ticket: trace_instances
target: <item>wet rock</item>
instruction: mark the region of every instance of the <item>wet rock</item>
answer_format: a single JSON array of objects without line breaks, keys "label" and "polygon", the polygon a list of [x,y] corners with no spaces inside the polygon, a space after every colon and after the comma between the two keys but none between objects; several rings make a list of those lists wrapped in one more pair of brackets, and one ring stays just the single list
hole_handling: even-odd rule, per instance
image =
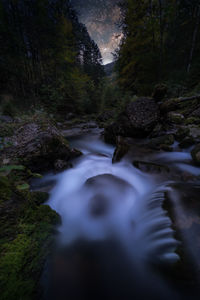
[{"label": "wet rock", "polygon": [[21,163],[28,167],[33,171],[42,171],[54,168],[56,160],[70,161],[69,160],[77,157],[82,154],[78,150],[70,148],[67,141],[65,139],[55,127],[49,123],[42,124],[36,123],[29,123],[19,128],[15,133],[15,135],[12,139],[12,141],[15,146],[11,146],[8,150],[8,156],[20,160]]},{"label": "wet rock", "polygon": [[200,105],[198,108],[194,110],[191,114],[191,117],[195,117],[200,118]]},{"label": "wet rock", "polygon": [[191,153],[193,160],[195,164],[200,165],[200,144],[199,144],[195,146]]},{"label": "wet rock", "polygon": [[164,149],[162,148],[166,146],[168,147],[172,145],[173,145],[173,144],[175,140],[173,135],[171,134],[167,135],[166,135],[159,137],[151,139],[149,143],[148,144],[149,147],[153,149]]},{"label": "wet rock", "polygon": [[168,116],[169,122],[171,122],[177,124],[181,124],[183,123],[185,118],[184,117],[182,114],[173,112],[169,112],[171,113],[168,113],[167,118]]},{"label": "wet rock", "polygon": [[130,147],[129,145],[123,137],[119,136],[117,138],[117,146],[114,153],[112,161],[113,163],[118,162],[128,153]]},{"label": "wet rock", "polygon": [[157,85],[156,85],[152,96],[155,100],[159,102],[160,101],[164,98],[166,94],[168,89],[166,85],[164,84],[159,84]]},{"label": "wet rock", "polygon": [[10,116],[5,115],[1,115],[0,118],[0,122],[8,123],[12,123],[13,122],[13,118]]},{"label": "wet rock", "polygon": [[55,170],[58,171],[62,171],[64,170],[72,167],[72,164],[63,160],[59,160],[59,159],[55,161],[54,166]]},{"label": "wet rock", "polygon": [[187,137],[185,138],[180,142],[179,147],[185,149],[183,148],[187,148],[195,144],[195,140],[191,137]]},{"label": "wet rock", "polygon": [[111,144],[116,144],[116,137],[118,133],[118,127],[116,123],[113,123],[109,125],[104,129],[104,134],[103,132],[105,142]]},{"label": "wet rock", "polygon": [[165,172],[166,173],[170,172],[170,168],[169,170],[168,166],[163,165],[151,162],[141,161],[133,161],[133,165],[137,168],[144,172],[157,173]]},{"label": "wet rock", "polygon": [[180,142],[187,137],[190,133],[190,129],[187,127],[180,127],[177,131],[175,135],[176,140]]},{"label": "wet rock", "polygon": [[200,142],[200,128],[199,126],[191,125],[192,126],[188,126],[189,130],[189,136],[191,136],[196,142]]}]

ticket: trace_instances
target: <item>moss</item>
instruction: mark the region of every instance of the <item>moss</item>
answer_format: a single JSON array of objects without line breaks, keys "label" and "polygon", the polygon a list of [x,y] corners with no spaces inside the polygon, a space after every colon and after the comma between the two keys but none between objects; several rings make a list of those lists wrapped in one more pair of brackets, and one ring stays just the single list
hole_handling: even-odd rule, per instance
[{"label": "moss", "polygon": [[11,187],[10,183],[7,177],[4,176],[0,176],[0,204],[5,201],[10,200],[12,194]]},{"label": "moss", "polygon": [[15,128],[15,124],[13,123],[0,123],[0,137],[4,138],[7,137],[11,137],[14,133]]},{"label": "moss", "polygon": [[149,143],[149,146],[154,149],[163,149],[163,147],[167,146],[171,146],[174,142],[174,137],[171,133],[170,135],[167,135],[151,139]]},{"label": "moss", "polygon": [[1,205],[0,228],[0,278],[1,300],[14,300],[19,299],[24,300],[35,299],[38,292],[39,281],[44,264],[51,247],[53,241],[54,225],[60,222],[60,216],[47,205],[40,205],[47,200],[48,194],[40,192],[35,192],[31,193],[28,189],[17,191],[15,179],[27,180],[27,172],[18,170],[18,176],[12,172],[6,177],[0,176],[0,194],[2,194],[4,200]]},{"label": "moss", "polygon": [[195,124],[197,125],[200,124],[200,118],[194,117],[189,117],[191,118],[187,118],[185,121],[185,123],[186,125]]}]

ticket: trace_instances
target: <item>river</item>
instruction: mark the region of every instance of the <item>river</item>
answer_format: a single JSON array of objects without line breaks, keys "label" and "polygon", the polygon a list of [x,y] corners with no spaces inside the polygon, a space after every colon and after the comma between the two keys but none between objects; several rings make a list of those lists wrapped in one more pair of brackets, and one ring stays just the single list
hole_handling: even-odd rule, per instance
[{"label": "river", "polygon": [[[71,300],[94,299],[118,299],[122,300],[135,299],[199,299],[196,284],[198,273],[199,247],[194,242],[199,236],[199,226],[192,230],[194,236],[180,226],[177,233],[171,216],[165,208],[164,202],[167,194],[173,206],[173,215],[177,218],[175,223],[179,224],[183,218],[192,218],[199,225],[199,212],[189,209],[189,213],[180,200],[182,188],[187,188],[194,193],[198,192],[199,187],[197,183],[183,182],[177,179],[180,171],[197,177],[200,173],[200,169],[191,165],[191,159],[189,151],[181,152],[177,149],[171,153],[152,154],[147,158],[174,168],[176,174],[175,179],[170,177],[170,173],[165,177],[141,171],[133,165],[131,159],[125,158],[120,162],[113,164],[112,159],[115,147],[104,143],[97,130],[88,134],[70,138],[71,146],[81,150],[83,155],[73,162],[73,167],[61,173],[44,177],[44,182],[55,181],[54,187],[51,189],[48,204],[61,215],[62,223],[58,229],[57,246],[44,272],[45,284],[45,299]],[[175,265],[180,265],[182,251],[177,250],[186,247],[190,265],[189,272],[193,272],[190,279],[180,276]],[[185,288],[184,279],[193,282]]]}]

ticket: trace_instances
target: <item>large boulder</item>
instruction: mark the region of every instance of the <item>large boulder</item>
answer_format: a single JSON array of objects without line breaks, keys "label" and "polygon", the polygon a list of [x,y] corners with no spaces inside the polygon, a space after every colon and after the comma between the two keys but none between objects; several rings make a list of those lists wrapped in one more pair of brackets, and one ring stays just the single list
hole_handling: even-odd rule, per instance
[{"label": "large boulder", "polygon": [[131,103],[127,106],[126,112],[128,119],[130,123],[131,131],[131,136],[136,137],[146,136],[150,133],[157,123],[159,119],[159,110],[158,106],[154,100],[149,98],[140,98],[135,101]]},{"label": "large boulder", "polygon": [[60,133],[55,126],[49,123],[42,124],[38,123],[28,123],[17,129],[14,136],[10,139],[10,143],[13,145],[8,149],[6,154],[13,159],[17,159],[24,165],[28,167],[34,171],[41,171],[53,169],[57,160],[67,161],[80,155],[81,154],[78,150],[70,148],[66,140]]},{"label": "large boulder", "polygon": [[112,142],[112,143],[116,142],[116,136],[131,137],[142,138],[148,136],[150,132],[151,132],[158,122],[160,114],[159,113],[159,108],[154,99],[148,98],[138,98],[137,100],[128,104],[124,112],[118,116],[117,120],[105,128],[104,135],[105,141]]}]

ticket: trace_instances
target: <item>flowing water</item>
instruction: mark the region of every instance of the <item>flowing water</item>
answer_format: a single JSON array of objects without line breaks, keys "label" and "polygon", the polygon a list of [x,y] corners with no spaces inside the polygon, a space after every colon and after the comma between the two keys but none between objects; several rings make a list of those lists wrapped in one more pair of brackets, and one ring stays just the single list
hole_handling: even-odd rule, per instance
[{"label": "flowing water", "polygon": [[[134,299],[183,299],[183,295],[175,285],[163,275],[163,270],[171,268],[180,260],[176,250],[180,243],[175,237],[171,220],[163,206],[166,193],[173,194],[172,183],[167,180],[158,180],[156,176],[142,172],[134,167],[130,161],[125,159],[118,163],[112,165],[112,159],[114,148],[101,140],[97,133],[71,139],[71,145],[83,151],[83,156],[76,160],[72,168],[57,175],[49,175],[45,181],[55,181],[55,185],[50,194],[49,205],[61,215],[62,225],[58,228],[59,232],[56,252],[46,271],[48,284],[45,299],[56,299],[60,300],[69,299],[119,299],[123,300]],[[164,162],[173,163],[175,168],[183,170],[187,169],[192,174],[200,174],[199,169],[189,165],[188,162],[191,158],[189,153],[174,152],[156,155],[155,159]],[[190,299],[187,295],[185,299]]]}]

